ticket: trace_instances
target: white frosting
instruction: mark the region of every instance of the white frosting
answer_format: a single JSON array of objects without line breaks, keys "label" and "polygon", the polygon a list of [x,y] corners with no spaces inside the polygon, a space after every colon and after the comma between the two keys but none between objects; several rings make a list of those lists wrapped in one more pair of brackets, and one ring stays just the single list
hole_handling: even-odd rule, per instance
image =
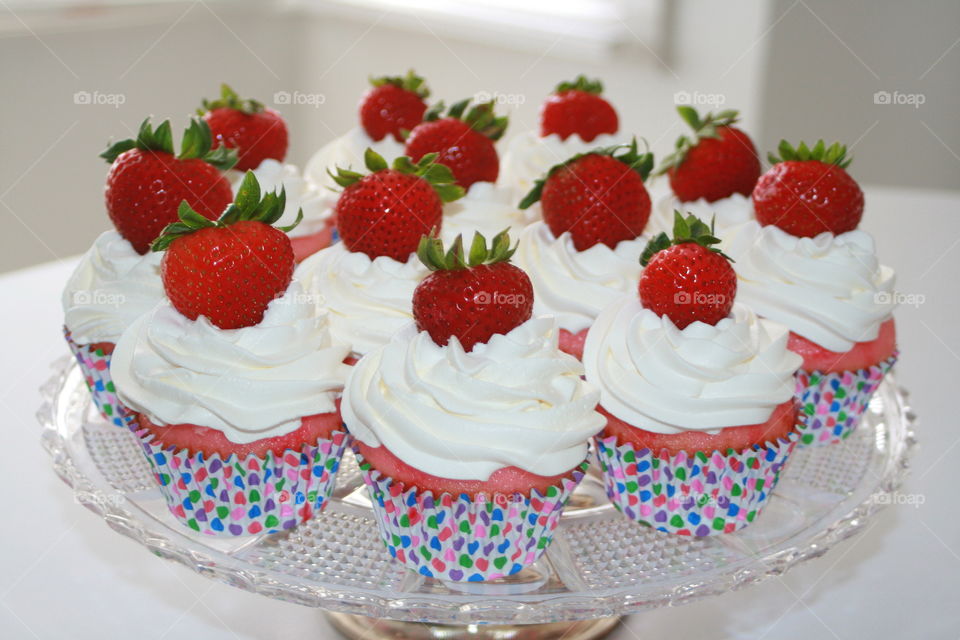
[{"label": "white frosting", "polygon": [[311,256],[298,266],[295,276],[309,293],[319,294],[319,302],[329,310],[331,335],[336,342],[351,347],[355,353],[364,354],[386,343],[394,333],[412,319],[412,298],[415,287],[430,272],[413,253],[406,262],[399,262],[389,257],[382,256],[371,260],[365,253],[350,252],[341,242]]},{"label": "white frosting", "polygon": [[638,260],[648,240],[644,237],[620,242],[614,250],[601,243],[581,252],[576,250],[571,234],[567,231],[557,239],[543,221],[529,225],[520,236],[518,249],[513,261],[528,274],[534,287],[534,315],[556,315],[560,327],[574,333],[588,328],[602,309],[629,291],[636,292],[642,268]]},{"label": "white frosting", "polygon": [[498,233],[509,227],[511,231],[511,237],[515,238],[527,223],[527,214],[519,209],[517,205],[519,201],[510,189],[485,182],[474,183],[464,197],[445,205],[441,236],[447,244],[453,241],[460,233],[468,247],[477,230],[489,240]]},{"label": "white frosting", "polygon": [[[286,204],[282,217],[276,222],[275,226],[287,226],[295,222],[298,210],[302,208],[303,220],[288,233],[292,237],[304,236],[322,231],[325,227],[339,194],[323,187],[319,187],[306,180],[295,165],[282,163],[272,159],[266,159],[253,171],[263,193],[279,191],[282,186],[285,190]],[[232,188],[235,195],[241,184],[245,174],[240,172],[232,172],[234,176]]]},{"label": "white frosting", "polygon": [[754,209],[751,197],[736,193],[728,197],[712,202],[701,199],[689,202],[681,202],[672,194],[656,200],[647,229],[651,236],[664,232],[673,237],[674,210],[678,210],[683,214],[692,213],[708,225],[715,218],[715,229],[717,237],[724,240],[732,228],[754,219]]},{"label": "white frosting", "polygon": [[342,407],[345,424],[354,436],[371,447],[385,446],[390,452],[414,468],[436,476],[453,479],[486,480],[497,470],[511,465],[539,475],[558,475],[573,469],[587,457],[587,440],[601,429],[605,420],[594,410],[599,394],[580,377],[584,369],[576,359],[557,350],[558,333],[552,318],[531,319],[505,335],[494,335],[487,344],[478,344],[468,355],[455,337],[444,348],[435,344],[426,331],[418,333],[412,323],[383,347],[365,356],[354,368],[346,384]]},{"label": "white frosting", "polygon": [[794,395],[794,374],[802,362],[802,357],[787,350],[788,330],[779,324],[759,318],[747,306],[736,304],[730,316],[713,326],[696,321],[680,331],[670,319],[643,308],[636,294],[629,294],[603,310],[588,333],[583,356],[587,379],[601,389],[601,406],[617,418],[644,430],[667,434],[696,429],[716,433],[720,428],[758,424],[767,421],[775,408]]},{"label": "white frosting", "polygon": [[351,168],[356,171],[365,171],[364,152],[369,147],[385,158],[389,165],[393,159],[404,154],[404,145],[396,141],[391,134],[378,141],[372,140],[361,126],[353,128],[343,135],[328,143],[313,155],[306,165],[304,174],[308,180],[322,187],[340,189],[327,173],[329,171],[336,173],[336,167]]},{"label": "white frosting", "polygon": [[342,362],[349,349],[331,344],[326,318],[296,282],[281,297],[272,301],[259,325],[222,331],[203,316],[194,321],[183,316],[167,302],[160,303],[154,311],[139,318],[122,337],[112,356],[111,371],[121,399],[129,406],[146,415],[157,425],[189,423],[220,430],[233,443],[248,443],[260,439],[284,435],[299,428],[303,417],[335,411],[335,400],[349,370]]},{"label": "white frosting", "polygon": [[165,296],[159,272],[163,252],[149,252],[142,256],[117,232],[112,230],[102,233],[82,258],[68,281],[62,295],[62,305],[65,316],[64,324],[71,331],[74,341],[81,345],[102,342],[116,342],[127,327],[136,319],[153,308]]},{"label": "white frosting", "polygon": [[[571,134],[565,141],[556,133],[542,138],[537,131],[527,131],[515,136],[510,140],[503,158],[499,182],[513,190],[518,203],[533,187],[536,180],[542,178],[551,167],[567,160],[574,155],[598,148],[619,144],[625,141],[619,134],[601,134],[589,142],[583,141],[578,134]],[[539,211],[538,204],[531,208]]]},{"label": "white frosting", "polygon": [[724,248],[735,260],[734,267],[738,276],[738,300],[751,306],[758,314],[786,325],[792,331],[831,351],[842,352],[850,350],[858,342],[876,340],[882,323],[889,318],[895,306],[895,275],[892,269],[879,263],[872,237],[864,231],[856,230],[835,236],[826,232],[812,238],[797,238],[772,225],[762,227],[755,221],[737,228]]}]

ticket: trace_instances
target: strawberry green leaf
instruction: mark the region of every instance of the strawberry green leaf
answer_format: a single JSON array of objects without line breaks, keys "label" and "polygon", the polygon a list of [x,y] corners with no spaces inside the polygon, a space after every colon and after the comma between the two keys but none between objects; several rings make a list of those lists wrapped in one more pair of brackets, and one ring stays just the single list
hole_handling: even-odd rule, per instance
[{"label": "strawberry green leaf", "polygon": [[405,76],[392,76],[370,77],[369,81],[372,86],[377,87],[390,84],[414,93],[419,97],[423,99],[429,97],[430,93],[423,77],[418,76],[411,68]]},{"label": "strawberry green leaf", "polygon": [[852,157],[847,157],[847,147],[836,142],[827,147],[824,141],[820,138],[811,150],[803,141],[794,148],[787,140],[781,140],[778,146],[779,157],[772,153],[768,154],[768,160],[773,164],[789,161],[817,161],[838,166],[844,169],[852,162]]},{"label": "strawberry green leaf", "polygon": [[494,110],[494,101],[490,101],[469,107],[471,100],[468,98],[460,101],[451,106],[449,110],[444,114],[444,105],[441,101],[429,109],[424,116],[424,121],[429,122],[438,120],[444,117],[460,120],[479,133],[495,141],[500,139],[504,134],[509,123],[508,116],[497,116]]},{"label": "strawberry green leaf", "polygon": [[117,142],[111,145],[103,152],[98,156],[112,164],[117,157],[127,151],[136,148],[136,141],[132,139],[126,139]]},{"label": "strawberry green leaf", "polygon": [[565,81],[558,84],[555,88],[554,93],[560,93],[566,91],[575,90],[598,95],[603,92],[603,86],[600,80],[590,80],[584,74],[579,74],[574,81]]},{"label": "strawberry green leaf", "polygon": [[674,215],[673,238],[669,237],[666,233],[660,233],[648,242],[640,258],[641,265],[646,266],[655,254],[672,246],[688,243],[695,243],[733,262],[733,260],[719,249],[712,246],[722,242],[715,236],[713,222],[708,225],[691,213],[684,217],[680,212],[675,210]]},{"label": "strawberry green leaf", "polygon": [[202,102],[202,108],[197,110],[198,114],[202,116],[207,112],[220,108],[227,108],[236,110],[246,114],[250,115],[264,111],[265,107],[261,102],[251,99],[241,99],[235,91],[228,85],[224,83],[221,86],[221,95],[219,99],[213,101],[205,99]]},{"label": "strawberry green leaf", "polygon": [[680,166],[686,158],[687,153],[703,139],[719,137],[718,128],[731,126],[739,120],[738,111],[729,109],[714,113],[707,113],[702,116],[690,105],[679,105],[676,109],[681,118],[693,131],[693,136],[682,135],[675,141],[674,152],[666,156],[657,170],[655,175],[661,175],[667,172],[672,168]]},{"label": "strawberry green leaf", "polygon": [[241,209],[255,208],[261,202],[261,191],[259,183],[255,175],[252,171],[247,171],[236,194],[234,204]]},{"label": "strawberry green leaf", "polygon": [[[221,147],[211,151],[212,137],[209,127],[204,120],[193,118],[183,136],[181,143],[181,151],[177,158],[182,159],[199,158],[221,170],[227,170],[237,163],[237,154],[235,150]],[[166,153],[173,155],[175,153],[171,126],[169,120],[165,121],[154,130],[148,117],[141,125],[136,139],[129,139],[116,142],[99,156],[111,163],[123,152],[133,149]]]},{"label": "strawberry green leaf", "polygon": [[[443,202],[450,202],[461,198],[465,193],[463,188],[455,184],[453,175],[449,168],[436,162],[437,152],[424,155],[419,162],[415,164],[408,156],[399,156],[393,160],[392,166],[388,166],[386,160],[372,149],[368,148],[364,154],[364,159],[367,170],[372,174],[389,169],[408,175],[412,175],[422,178],[432,186]],[[328,174],[340,187],[347,188],[355,184],[364,178],[365,174],[342,168],[336,167],[336,174],[328,170]]]},{"label": "strawberry green leaf", "polygon": [[364,156],[365,167],[373,173],[389,168],[386,160],[372,149],[368,147],[365,151]]},{"label": "strawberry green leaf", "polygon": [[511,248],[508,232],[508,228],[495,236],[489,249],[485,238],[478,231],[474,236],[470,246],[469,255],[465,255],[462,235],[458,235],[448,251],[444,252],[443,241],[434,235],[424,235],[421,239],[418,247],[417,254],[422,263],[431,271],[452,270],[457,270],[509,261],[516,249],[516,245]]}]

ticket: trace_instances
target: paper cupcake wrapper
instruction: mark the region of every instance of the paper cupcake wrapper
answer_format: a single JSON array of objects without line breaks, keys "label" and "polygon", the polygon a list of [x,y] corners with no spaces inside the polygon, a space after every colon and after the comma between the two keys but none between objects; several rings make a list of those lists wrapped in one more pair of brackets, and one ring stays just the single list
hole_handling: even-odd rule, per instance
[{"label": "paper cupcake wrapper", "polygon": [[802,412],[806,417],[806,425],[800,429],[800,446],[817,446],[838,443],[850,436],[859,424],[872,396],[896,361],[898,354],[894,353],[889,359],[866,369],[823,374],[818,371],[798,371],[796,377],[796,393]]},{"label": "paper cupcake wrapper", "polygon": [[86,345],[78,345],[72,338],[70,331],[64,327],[64,335],[70,349],[78,363],[92,397],[93,402],[103,417],[110,423],[128,429],[132,414],[119,399],[110,372],[110,364],[111,356],[105,354],[100,350],[94,350]]},{"label": "paper cupcake wrapper", "polygon": [[270,452],[262,458],[252,454],[242,458],[234,454],[223,461],[219,455],[205,457],[202,453],[190,454],[188,450],[161,447],[153,442],[154,436],[142,429],[137,435],[171,513],[185,526],[205,534],[220,536],[256,535],[290,529],[307,520],[324,509],[334,488],[341,457],[349,440],[344,431],[335,431],[330,439],[318,439],[317,444],[306,444],[298,451],[288,449],[279,457]]},{"label": "paper cupcake wrapper", "polygon": [[607,494],[613,506],[628,518],[667,533],[699,537],[737,531],[752,522],[765,504],[779,479],[779,475],[798,440],[798,434],[795,429],[789,435],[763,447],[757,445],[740,453],[736,451],[689,454],[683,451],[673,455],[666,450],[656,453],[647,448],[639,449],[628,443],[618,445],[616,436],[596,436],[596,443]]},{"label": "paper cupcake wrapper", "polygon": [[465,494],[457,496],[445,492],[436,498],[431,491],[419,491],[415,488],[405,488],[361,460],[361,470],[371,498],[380,534],[391,555],[409,568],[425,576],[452,581],[484,581],[511,575],[536,561],[550,544],[565,504],[584,476],[588,464],[584,462],[558,486],[550,487],[545,496],[534,489],[530,494],[494,494],[483,500],[476,500]]}]

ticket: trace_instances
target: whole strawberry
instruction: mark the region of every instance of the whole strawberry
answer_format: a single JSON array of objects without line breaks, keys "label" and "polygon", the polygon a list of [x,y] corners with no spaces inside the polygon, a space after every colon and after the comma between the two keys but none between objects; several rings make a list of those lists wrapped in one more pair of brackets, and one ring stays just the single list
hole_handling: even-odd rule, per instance
[{"label": "whole strawberry", "polygon": [[220,329],[233,329],[259,324],[269,303],[284,293],[290,284],[294,268],[293,250],[287,234],[302,219],[302,211],[294,224],[280,229],[270,226],[282,216],[285,205],[285,192],[268,193],[261,199],[260,187],[253,173],[248,171],[234,201],[215,223],[198,214],[184,201],[179,207],[179,221],[168,226],[151,247],[156,251],[166,251],[161,264],[161,275],[165,291],[172,305],[182,314],[193,321],[202,315]]},{"label": "whole strawberry", "polygon": [[668,173],[671,188],[680,202],[689,202],[701,199],[712,202],[740,193],[745,196],[751,193],[760,174],[760,160],[753,142],[745,132],[732,126],[738,119],[738,112],[734,110],[722,111],[716,114],[708,113],[701,118],[695,109],[689,106],[678,106],[677,110],[683,120],[692,128],[694,133],[692,137],[682,136],[677,140],[674,153],[666,158],[658,173]]},{"label": "whole strawberry", "polygon": [[237,150],[238,160],[235,168],[242,171],[256,169],[264,160],[269,158],[282,162],[286,156],[288,145],[288,134],[286,125],[279,113],[252,99],[242,100],[227,84],[221,84],[221,99],[210,101],[204,99],[202,108],[197,111],[209,125],[214,137],[215,146],[223,146]]},{"label": "whole strawberry", "polygon": [[403,142],[405,134],[411,130],[421,122],[427,107],[425,100],[430,94],[423,78],[409,70],[406,76],[386,76],[369,79],[372,87],[363,98],[360,105],[360,117],[361,123],[368,136],[375,141],[380,141],[387,135],[392,135],[397,142]]},{"label": "whole strawberry", "polygon": [[641,257],[641,262],[644,266],[638,288],[641,305],[659,315],[668,317],[681,330],[696,321],[714,325],[728,316],[733,306],[737,288],[737,280],[730,258],[712,246],[720,242],[713,234],[713,229],[689,213],[685,219],[679,212],[675,212],[673,240],[663,232],[649,242]]},{"label": "whole strawberry", "polygon": [[454,335],[468,353],[478,343],[486,343],[494,334],[506,334],[531,318],[533,305],[533,289],[530,279],[524,271],[509,262],[516,248],[511,248],[507,230],[495,236],[489,249],[485,238],[479,233],[475,234],[468,255],[464,253],[462,237],[458,236],[450,250],[445,253],[442,241],[435,237],[423,236],[417,254],[420,259],[432,272],[415,288],[412,307],[417,329],[428,332],[435,343],[444,347]]},{"label": "whole strawberry", "polygon": [[437,154],[427,154],[416,165],[406,156],[396,157],[391,168],[379,154],[368,148],[364,156],[366,167],[371,173],[366,175],[340,168],[331,177],[344,189],[335,206],[337,228],[343,243],[351,252],[363,252],[371,258],[386,256],[403,263],[416,251],[422,236],[440,228],[442,221],[443,203],[455,200],[463,196],[463,189],[453,183],[453,176],[447,167],[436,162]]},{"label": "whole strawberry", "polygon": [[547,98],[541,109],[541,136],[545,137],[555,133],[564,141],[571,135],[576,134],[585,142],[593,141],[598,135],[617,133],[619,126],[618,116],[613,106],[600,95],[603,91],[602,83],[597,80],[590,80],[580,74],[573,82],[562,82],[555,88],[554,93]]},{"label": "whole strawberry", "polygon": [[466,189],[477,181],[495,182],[499,174],[499,158],[494,144],[505,132],[508,122],[507,117],[497,117],[493,110],[493,102],[478,104],[467,110],[471,100],[467,99],[452,105],[445,118],[441,116],[444,106],[442,102],[431,108],[424,117],[424,122],[418,125],[410,132],[405,149],[407,155],[415,162],[420,161],[426,154],[437,153],[437,161],[449,167],[456,179],[456,183]]},{"label": "whole strawberry", "polygon": [[526,209],[538,200],[542,201],[542,218],[557,238],[565,232],[570,231],[576,249],[581,252],[601,242],[614,249],[620,241],[634,239],[641,234],[650,216],[651,204],[644,182],[654,164],[653,156],[650,152],[639,154],[635,138],[631,144],[597,149],[588,153],[576,155],[565,162],[551,168],[544,179],[537,180],[535,186],[519,205],[520,209]]},{"label": "whole strawberry", "polygon": [[99,156],[111,163],[105,186],[105,201],[107,212],[117,231],[142,255],[148,251],[151,243],[167,225],[177,220],[179,204],[184,201],[204,218],[214,219],[221,214],[233,198],[230,184],[222,173],[236,162],[236,152],[226,149],[211,150],[211,133],[206,123],[200,120],[192,120],[182,139],[180,155],[175,155],[170,122],[166,120],[154,130],[147,118],[141,125],[137,138],[116,142]]},{"label": "whole strawberry", "polygon": [[756,217],[760,225],[774,225],[797,237],[813,237],[824,232],[839,234],[856,229],[863,215],[864,201],[862,190],[845,169],[852,160],[846,157],[846,147],[835,142],[828,148],[821,139],[810,149],[802,142],[795,149],[784,139],[779,146],[780,158],[771,153],[768,158],[774,166],[759,179],[753,191],[753,200]]}]

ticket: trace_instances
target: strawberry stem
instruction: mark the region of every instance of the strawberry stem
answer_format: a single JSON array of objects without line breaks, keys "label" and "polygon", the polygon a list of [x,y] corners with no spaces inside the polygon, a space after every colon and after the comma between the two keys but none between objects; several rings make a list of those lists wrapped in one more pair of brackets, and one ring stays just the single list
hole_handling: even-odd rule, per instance
[{"label": "strawberry stem", "polygon": [[495,113],[493,100],[475,105],[467,110],[472,99],[468,98],[452,104],[448,111],[444,114],[445,104],[441,101],[432,106],[424,115],[424,122],[436,121],[445,117],[463,121],[474,130],[495,141],[500,139],[504,135],[510,120],[506,115],[498,117]]},{"label": "strawberry stem", "polygon": [[725,110],[715,113],[706,113],[702,118],[694,108],[688,105],[677,106],[677,112],[693,131],[693,137],[682,135],[676,140],[674,152],[663,159],[663,163],[657,170],[657,175],[662,175],[672,168],[679,167],[685,159],[688,152],[703,139],[720,137],[717,128],[731,126],[739,120],[738,110]]},{"label": "strawberry stem", "polygon": [[642,254],[640,260],[642,266],[646,266],[655,254],[672,246],[687,243],[695,243],[733,262],[732,258],[725,254],[719,249],[713,246],[721,242],[714,234],[714,218],[709,226],[693,214],[688,214],[685,218],[679,211],[675,210],[674,217],[673,238],[662,232],[649,241]]},{"label": "strawberry stem", "polygon": [[[465,190],[455,183],[455,178],[447,166],[436,162],[437,152],[424,155],[418,163],[413,163],[409,156],[400,156],[394,159],[391,167],[384,158],[371,148],[367,148],[364,154],[364,163],[371,175],[391,168],[396,171],[404,174],[417,176],[427,181],[440,197],[443,202],[451,202],[460,198],[465,194]],[[327,173],[339,186],[346,188],[358,182],[365,177],[365,174],[348,169],[336,167],[336,174],[328,169]]]},{"label": "strawberry stem", "polygon": [[469,255],[465,255],[462,234],[457,236],[450,249],[445,252],[442,240],[433,232],[429,235],[422,236],[417,250],[417,254],[422,263],[431,271],[447,271],[465,269],[483,265],[489,265],[501,262],[508,262],[516,250],[516,245],[510,247],[509,228],[497,233],[488,249],[486,238],[479,232],[475,232],[469,251]]},{"label": "strawberry stem", "polygon": [[[233,168],[237,161],[237,151],[223,146],[212,149],[212,135],[208,125],[203,119],[192,118],[182,137],[178,159],[200,159],[223,171]],[[148,117],[142,122],[136,139],[125,139],[112,144],[99,156],[112,164],[120,154],[132,149],[175,154],[170,120],[166,120],[154,130]]]},{"label": "strawberry stem", "polygon": [[772,165],[788,161],[818,161],[827,164],[832,164],[844,169],[852,162],[852,157],[846,157],[847,147],[837,142],[827,147],[821,138],[811,149],[802,141],[794,148],[788,141],[782,139],[778,147],[779,157],[772,153],[768,154],[768,159]]},{"label": "strawberry stem", "polygon": [[239,111],[245,114],[250,115],[264,111],[265,107],[262,103],[253,99],[241,99],[237,93],[226,83],[221,83],[221,95],[219,99],[211,101],[203,98],[202,107],[197,110],[198,115],[203,115],[207,112],[220,108],[227,108]]},{"label": "strawberry stem", "polygon": [[602,94],[603,90],[603,86],[601,80],[590,80],[584,74],[579,74],[574,81],[565,81],[558,84],[554,90],[555,94],[566,91],[575,90],[598,95]]},{"label": "strawberry stem", "polygon": [[429,88],[426,86],[424,78],[417,75],[411,68],[405,76],[390,76],[370,77],[369,81],[372,86],[377,87],[387,85],[392,85],[410,92],[414,93],[422,99],[429,97],[430,93]]}]

